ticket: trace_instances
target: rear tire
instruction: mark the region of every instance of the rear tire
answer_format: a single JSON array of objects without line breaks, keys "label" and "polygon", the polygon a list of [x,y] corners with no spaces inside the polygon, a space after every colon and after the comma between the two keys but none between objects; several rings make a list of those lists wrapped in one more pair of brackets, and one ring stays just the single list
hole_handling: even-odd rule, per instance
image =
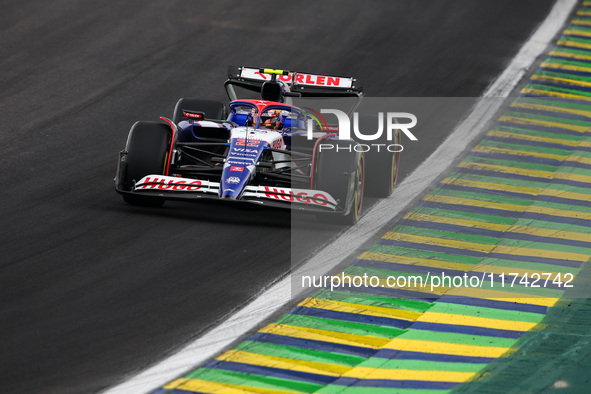
[{"label": "rear tire", "polygon": [[[125,158],[126,166],[122,181],[123,186],[125,190],[131,190],[134,183],[140,180],[146,175],[155,174],[161,175],[165,174],[169,150],[171,133],[169,126],[161,123],[153,122],[136,122],[130,130],[126,147],[127,154]],[[162,206],[165,198],[124,193],[123,198],[126,202],[133,205],[158,207]]]},{"label": "rear tire", "polygon": [[204,112],[206,119],[219,120],[225,120],[226,116],[226,106],[221,102],[210,100],[183,98],[176,103],[172,121],[176,124],[183,120],[183,110],[189,110],[193,111]]},{"label": "rear tire", "polygon": [[400,157],[400,152],[393,153],[391,152],[372,152],[366,155],[368,172],[366,190],[368,195],[373,197],[384,198],[391,195],[397,182]]},{"label": "rear tire", "polygon": [[[400,152],[389,152],[388,147],[392,150],[397,150],[395,145],[400,143],[400,131],[396,130],[392,140],[388,140],[385,131],[377,140],[371,141],[357,141],[362,144],[371,144],[371,149],[365,154],[366,162],[366,183],[365,190],[367,195],[373,197],[384,198],[390,196],[396,184],[399,166]],[[372,134],[378,127],[379,119],[374,115],[361,114],[359,117],[359,129],[366,134]]]}]

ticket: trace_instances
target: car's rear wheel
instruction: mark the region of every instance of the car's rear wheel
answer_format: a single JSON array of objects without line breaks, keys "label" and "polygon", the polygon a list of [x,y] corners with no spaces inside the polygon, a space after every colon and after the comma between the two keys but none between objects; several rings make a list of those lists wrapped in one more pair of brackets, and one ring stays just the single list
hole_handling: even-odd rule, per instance
[{"label": "car's rear wheel", "polygon": [[226,118],[226,107],[222,102],[210,100],[187,98],[182,98],[176,103],[173,115],[173,123],[178,124],[183,118],[183,110],[195,111],[204,113],[206,119],[223,120]]},{"label": "car's rear wheel", "polygon": [[[170,143],[171,133],[169,126],[161,123],[153,122],[136,122],[132,127],[129,133],[126,148],[127,154],[125,157],[125,170],[123,175],[122,184],[126,190],[130,190],[134,183],[140,180],[145,176],[150,174],[159,175],[165,175]],[[161,206],[164,202],[164,198],[153,196],[123,193],[123,199],[128,203],[133,205],[148,206]]]},{"label": "car's rear wheel", "polygon": [[345,214],[341,216],[332,214],[321,215],[323,220],[334,223],[345,224],[351,225],[356,223],[360,217],[362,209],[365,178],[365,161],[363,153],[355,152],[353,148],[350,152],[342,148],[348,144],[352,149],[355,142],[338,142],[339,150],[333,149],[319,153],[318,162],[316,166],[315,181],[315,189],[324,191],[328,193],[338,201],[339,208],[343,210]]},{"label": "car's rear wheel", "polygon": [[363,199],[364,189],[365,167],[365,162],[364,155],[362,154],[358,156],[357,164],[357,168],[354,175],[354,181],[353,200],[351,204],[351,209],[349,213],[341,219],[343,223],[351,225],[356,223],[359,219],[361,215]]},{"label": "car's rear wheel", "polygon": [[[366,191],[368,196],[383,198],[390,196],[394,189],[397,181],[399,168],[400,156],[400,152],[391,152],[382,146],[380,151],[375,150],[371,151],[366,154],[367,166]],[[389,146],[392,146],[391,150],[396,150],[392,144],[398,144],[399,136],[397,130],[396,137]]]}]

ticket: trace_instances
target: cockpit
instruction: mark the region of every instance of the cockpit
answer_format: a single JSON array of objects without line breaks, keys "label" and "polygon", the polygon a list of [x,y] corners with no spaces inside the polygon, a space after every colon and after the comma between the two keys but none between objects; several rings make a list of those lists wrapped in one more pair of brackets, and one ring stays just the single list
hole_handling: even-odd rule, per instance
[{"label": "cockpit", "polygon": [[239,126],[256,128],[261,129],[268,129],[280,131],[299,130],[305,130],[307,117],[299,108],[288,105],[275,103],[269,104],[263,101],[250,100],[246,101],[235,101],[230,104],[230,113],[228,120],[235,123]]}]

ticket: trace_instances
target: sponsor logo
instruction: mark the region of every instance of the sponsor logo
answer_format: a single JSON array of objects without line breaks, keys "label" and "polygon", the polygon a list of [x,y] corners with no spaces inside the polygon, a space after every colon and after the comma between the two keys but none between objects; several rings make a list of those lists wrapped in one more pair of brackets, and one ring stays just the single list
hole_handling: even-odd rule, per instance
[{"label": "sponsor logo", "polygon": [[325,193],[317,192],[312,195],[305,191],[299,191],[296,193],[289,189],[278,188],[264,187],[266,197],[273,198],[279,200],[309,204],[313,204],[321,206],[328,206],[329,198]]},{"label": "sponsor logo", "polygon": [[230,169],[230,171],[238,172],[242,172],[244,171],[244,167],[235,166],[231,166]]},{"label": "sponsor logo", "polygon": [[283,145],[282,139],[278,139],[274,141],[273,140],[272,147],[274,149],[281,149]]},{"label": "sponsor logo", "polygon": [[238,146],[258,147],[261,142],[261,136],[254,136],[251,138],[246,139],[240,138],[236,139],[236,141],[235,145]]},{"label": "sponsor logo", "polygon": [[[285,82],[289,82],[302,85],[330,87],[351,88],[353,85],[353,79],[351,78],[310,74],[300,73],[295,73],[295,81],[294,78],[294,73],[290,73],[286,75],[276,75],[277,80]],[[258,69],[246,68],[242,68],[241,77],[259,80],[271,80],[271,74],[261,73]]]},{"label": "sponsor logo", "polygon": [[139,189],[158,189],[162,190],[191,191],[195,191],[201,189],[200,184],[201,186],[202,182],[198,180],[189,182],[182,180],[170,180],[166,181],[166,178],[161,178],[153,177],[155,178],[146,177]]},{"label": "sponsor logo", "polygon": [[234,184],[238,184],[240,181],[241,180],[237,177],[230,177],[225,181],[228,183]]},{"label": "sponsor logo", "polygon": [[235,165],[238,166],[244,166],[253,165],[254,163],[254,159],[242,159],[238,157],[231,157],[225,162],[233,166]]},{"label": "sponsor logo", "polygon": [[232,157],[240,157],[253,158],[257,158],[255,157],[259,155],[256,153],[248,153],[236,152],[232,151],[230,155]]},{"label": "sponsor logo", "polygon": [[295,83],[305,85],[318,86],[335,87],[339,87],[350,88],[352,85],[352,78],[345,78],[326,76],[307,74],[296,74],[295,79]]},{"label": "sponsor logo", "polygon": [[196,119],[203,119],[203,113],[183,111],[183,116],[187,118]]}]

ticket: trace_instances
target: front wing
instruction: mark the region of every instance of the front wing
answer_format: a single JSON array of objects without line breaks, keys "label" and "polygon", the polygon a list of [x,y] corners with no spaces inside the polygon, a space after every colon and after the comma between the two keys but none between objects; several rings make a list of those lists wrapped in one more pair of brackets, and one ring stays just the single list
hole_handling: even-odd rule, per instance
[{"label": "front wing", "polygon": [[[247,185],[240,200],[245,202],[301,210],[324,212],[334,212],[339,211],[337,202],[329,193],[318,190],[299,189],[282,187]],[[205,180],[159,175],[147,175],[137,182],[129,192],[117,188],[118,193],[126,193],[150,195],[173,199],[197,199],[202,198],[219,199],[220,183]]]}]

